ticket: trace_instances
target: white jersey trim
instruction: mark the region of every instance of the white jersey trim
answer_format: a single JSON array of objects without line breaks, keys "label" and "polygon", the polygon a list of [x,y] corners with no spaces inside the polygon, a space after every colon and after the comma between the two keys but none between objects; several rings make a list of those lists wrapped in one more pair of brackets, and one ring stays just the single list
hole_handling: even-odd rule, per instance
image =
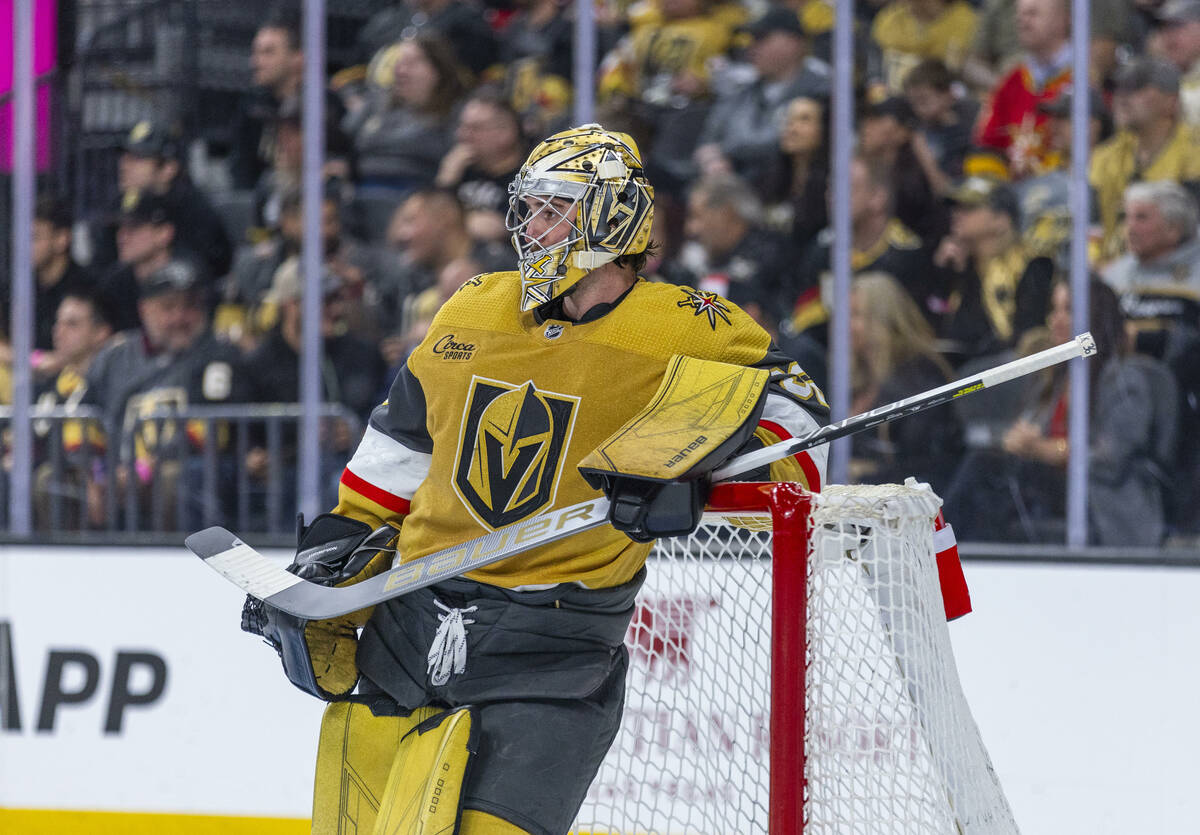
[{"label": "white jersey trim", "polygon": [[[778,425],[790,433],[793,438],[802,437],[822,426],[812,414],[787,396],[769,392],[761,419]],[[819,473],[822,486],[826,481],[829,446],[826,442],[797,454],[809,458]]]},{"label": "white jersey trim", "polygon": [[430,472],[432,458],[430,454],[412,450],[383,432],[368,426],[364,435],[346,469],[363,480],[395,496],[409,500]]}]

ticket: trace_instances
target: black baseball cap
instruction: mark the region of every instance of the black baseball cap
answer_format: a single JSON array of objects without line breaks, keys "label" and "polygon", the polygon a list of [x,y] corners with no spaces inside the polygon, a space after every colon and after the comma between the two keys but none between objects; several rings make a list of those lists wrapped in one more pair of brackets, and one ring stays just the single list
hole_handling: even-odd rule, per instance
[{"label": "black baseball cap", "polygon": [[164,159],[173,158],[177,155],[177,144],[168,129],[149,120],[142,120],[133,126],[124,141],[122,147],[125,152],[140,157]]},{"label": "black baseball cap", "polygon": [[130,189],[122,195],[117,223],[140,224],[160,224],[172,222],[167,205],[163,198],[151,191]]},{"label": "black baseball cap", "polygon": [[191,262],[181,259],[172,259],[153,273],[139,286],[139,298],[144,299],[162,295],[173,292],[187,292],[200,290],[200,273]]},{"label": "black baseball cap", "polygon": [[780,7],[772,7],[748,26],[747,30],[752,37],[756,39],[778,31],[788,33],[800,38],[805,38],[806,34],[795,11]]},{"label": "black baseball cap", "polygon": [[1118,69],[1114,75],[1114,83],[1117,91],[1128,92],[1153,87],[1168,93],[1178,94],[1180,87],[1180,73],[1174,65],[1160,58],[1143,56],[1136,58]]}]

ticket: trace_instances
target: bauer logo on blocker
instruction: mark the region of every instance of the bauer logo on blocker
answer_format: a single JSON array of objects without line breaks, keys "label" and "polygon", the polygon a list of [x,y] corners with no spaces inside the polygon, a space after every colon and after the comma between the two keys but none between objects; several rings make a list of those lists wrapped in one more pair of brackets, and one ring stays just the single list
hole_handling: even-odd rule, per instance
[{"label": "bauer logo on blocker", "polygon": [[493,529],[512,523],[545,509],[553,502],[575,417],[579,398],[536,389],[531,381],[518,385],[474,376],[468,393],[453,482],[454,489],[471,513],[481,524]]}]

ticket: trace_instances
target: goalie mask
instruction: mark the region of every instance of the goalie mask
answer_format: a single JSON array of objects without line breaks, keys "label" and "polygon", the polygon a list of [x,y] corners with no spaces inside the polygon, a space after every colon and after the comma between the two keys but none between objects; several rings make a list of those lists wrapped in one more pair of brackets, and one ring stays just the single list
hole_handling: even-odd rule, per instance
[{"label": "goalie mask", "polygon": [[506,224],[518,256],[522,284],[521,311],[528,311],[567,293],[585,274],[623,255],[643,252],[649,244],[653,207],[653,190],[645,178],[637,146],[629,135],[605,130],[595,123],[557,133],[535,147],[509,187],[509,207]]}]

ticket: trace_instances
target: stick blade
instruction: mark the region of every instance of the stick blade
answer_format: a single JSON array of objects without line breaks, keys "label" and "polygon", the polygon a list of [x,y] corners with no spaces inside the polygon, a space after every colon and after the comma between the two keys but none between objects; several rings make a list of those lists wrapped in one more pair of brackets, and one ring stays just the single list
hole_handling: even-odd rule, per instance
[{"label": "stick blade", "polygon": [[274,604],[276,596],[303,581],[252,548],[231,532],[220,526],[214,526],[189,535],[185,540],[185,545],[207,565],[252,596]]},{"label": "stick blade", "polygon": [[242,542],[231,532],[221,526],[214,526],[191,534],[185,538],[185,545],[195,555],[205,560],[231,549]]}]

